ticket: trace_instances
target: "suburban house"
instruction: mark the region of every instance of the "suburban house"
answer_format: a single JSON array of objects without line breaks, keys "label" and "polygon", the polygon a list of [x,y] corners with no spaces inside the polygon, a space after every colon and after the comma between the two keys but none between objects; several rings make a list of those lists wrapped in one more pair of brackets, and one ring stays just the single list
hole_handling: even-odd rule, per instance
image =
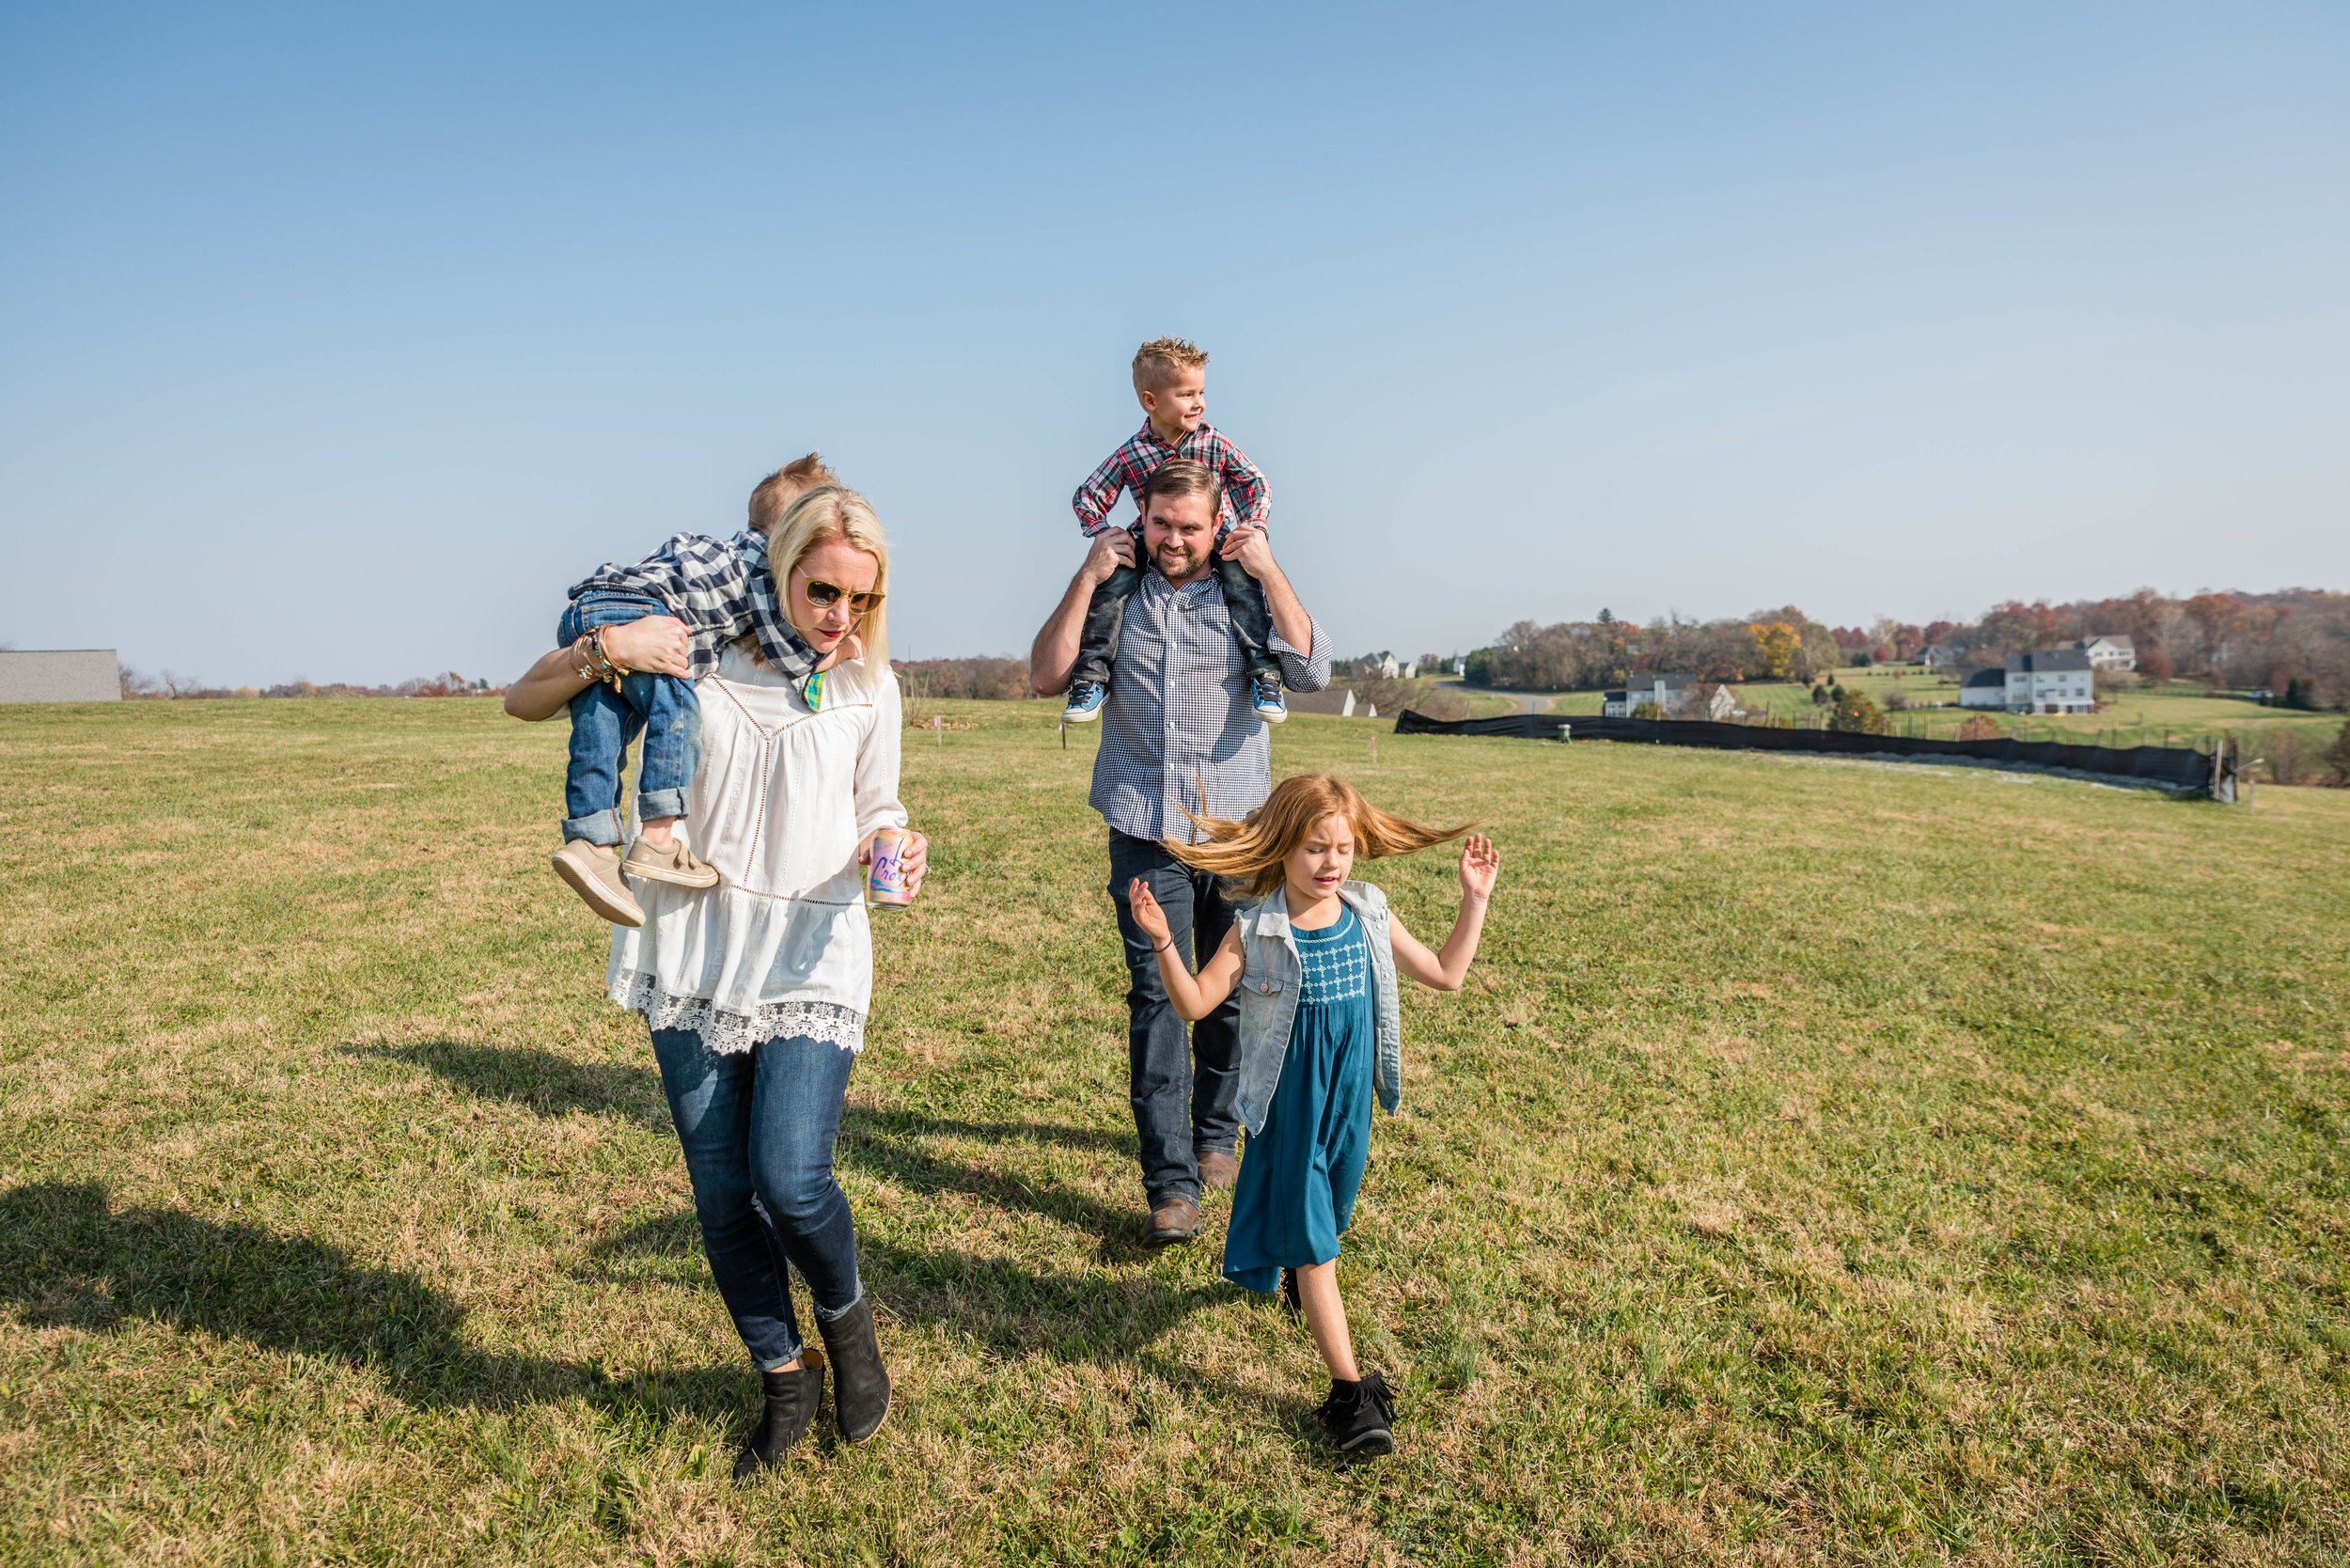
[{"label": "suburban house", "polygon": [[2134,670],[2137,662],[2132,639],[2127,636],[2093,635],[2078,640],[2073,647],[2086,653],[2094,670]]},{"label": "suburban house", "polygon": [[1630,717],[1645,703],[1653,702],[1672,718],[1726,720],[1734,713],[1735,701],[1726,687],[1714,685],[1710,698],[1700,702],[1694,689],[1701,683],[1697,677],[1684,674],[1643,673],[1630,677],[1625,689],[1604,694],[1602,715],[1607,717]]},{"label": "suburban house", "polygon": [[55,651],[0,650],[0,702],[74,701],[117,701],[121,699],[120,673],[115,650]]},{"label": "suburban house", "polygon": [[1929,668],[1937,669],[1956,669],[1963,660],[1962,651],[1950,644],[1932,644],[1922,650],[1918,661]]},{"label": "suburban house", "polygon": [[1355,662],[1358,672],[1367,672],[1387,680],[1408,680],[1417,678],[1418,669],[1417,663],[1402,663],[1398,661],[1392,653],[1384,651]]},{"label": "suburban house", "polygon": [[2009,657],[2003,668],[1992,667],[1972,672],[1962,683],[1960,698],[1962,707],[1994,709],[2019,713],[2088,713],[2094,709],[2093,669],[2088,653],[2077,648],[2041,651]]}]

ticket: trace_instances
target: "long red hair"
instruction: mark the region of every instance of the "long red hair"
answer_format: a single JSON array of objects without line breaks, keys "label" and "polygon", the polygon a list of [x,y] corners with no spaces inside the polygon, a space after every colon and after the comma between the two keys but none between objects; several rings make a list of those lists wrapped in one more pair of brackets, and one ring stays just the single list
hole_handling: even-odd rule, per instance
[{"label": "long red hair", "polygon": [[1351,785],[1334,776],[1302,775],[1281,780],[1261,807],[1238,823],[1184,811],[1208,840],[1195,845],[1165,841],[1167,851],[1183,863],[1223,878],[1235,891],[1252,899],[1263,898],[1284,883],[1285,862],[1317,824],[1334,815],[1346,818],[1354,829],[1357,859],[1372,859],[1411,853],[1465,835],[1479,824],[1471,823],[1445,829],[1430,828],[1393,815],[1369,804]]}]

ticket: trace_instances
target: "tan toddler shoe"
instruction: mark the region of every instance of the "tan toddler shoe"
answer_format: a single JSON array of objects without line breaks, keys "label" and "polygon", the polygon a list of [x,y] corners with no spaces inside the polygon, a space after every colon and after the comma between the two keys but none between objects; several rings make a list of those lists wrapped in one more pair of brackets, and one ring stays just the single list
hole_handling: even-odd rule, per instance
[{"label": "tan toddler shoe", "polygon": [[569,839],[552,858],[554,870],[599,917],[617,925],[637,928],[645,923],[644,913],[621,877],[620,862],[615,853],[582,839]]},{"label": "tan toddler shoe", "polygon": [[673,838],[667,847],[656,847],[641,837],[632,844],[622,867],[628,876],[652,880],[693,888],[705,888],[717,886],[722,879],[715,869],[697,858],[683,843]]}]

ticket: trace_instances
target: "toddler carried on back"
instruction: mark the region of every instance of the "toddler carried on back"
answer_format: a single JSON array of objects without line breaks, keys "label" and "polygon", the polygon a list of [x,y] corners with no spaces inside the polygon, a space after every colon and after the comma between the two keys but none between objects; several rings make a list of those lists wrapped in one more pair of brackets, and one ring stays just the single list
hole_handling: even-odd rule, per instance
[{"label": "toddler carried on back", "polygon": [[[795,681],[810,709],[821,709],[822,679],[817,655],[788,620],[767,561],[767,540],[786,512],[802,498],[837,484],[837,477],[814,451],[770,475],[751,494],[747,529],[730,540],[678,533],[654,555],[631,566],[607,563],[568,591],[572,604],[560,620],[557,641],[569,647],[576,673],[593,682],[572,700],[563,848],[553,856],[554,870],[603,919],[637,928],[645,921],[627,877],[697,887],[715,886],[720,875],[674,836],[699,758],[699,711],[693,682],[715,670],[728,643],[753,636],[761,657]],[[688,629],[690,675],[682,677],[626,669],[607,656],[601,633],[607,628],[659,615],[674,616]],[[642,733],[635,804],[641,833],[622,859],[621,774],[626,746]],[[840,590],[811,581],[808,596],[819,606],[833,603]]]}]

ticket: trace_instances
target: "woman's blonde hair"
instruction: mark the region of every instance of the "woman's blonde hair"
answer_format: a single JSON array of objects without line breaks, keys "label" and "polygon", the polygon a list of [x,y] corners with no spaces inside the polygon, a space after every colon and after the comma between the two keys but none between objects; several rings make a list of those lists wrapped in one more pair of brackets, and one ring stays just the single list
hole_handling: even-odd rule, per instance
[{"label": "woman's blonde hair", "polygon": [[1209,840],[1199,844],[1165,843],[1167,852],[1186,864],[1224,879],[1236,892],[1254,900],[1267,895],[1284,882],[1286,860],[1319,823],[1333,816],[1343,816],[1352,823],[1358,859],[1372,859],[1415,852],[1470,833],[1476,823],[1437,830],[1397,817],[1370,805],[1351,785],[1334,776],[1306,775],[1283,779],[1261,806],[1238,823],[1183,810]]},{"label": "woman's blonde hair", "polygon": [[[861,494],[838,485],[824,485],[806,492],[785,510],[769,534],[768,559],[778,600],[788,606],[789,576],[811,550],[823,543],[838,541],[872,556],[878,567],[871,592],[885,593],[888,576],[888,548],[878,518]],[[852,635],[861,643],[861,656],[870,671],[885,672],[887,666],[886,602],[876,604],[852,625]]]}]

